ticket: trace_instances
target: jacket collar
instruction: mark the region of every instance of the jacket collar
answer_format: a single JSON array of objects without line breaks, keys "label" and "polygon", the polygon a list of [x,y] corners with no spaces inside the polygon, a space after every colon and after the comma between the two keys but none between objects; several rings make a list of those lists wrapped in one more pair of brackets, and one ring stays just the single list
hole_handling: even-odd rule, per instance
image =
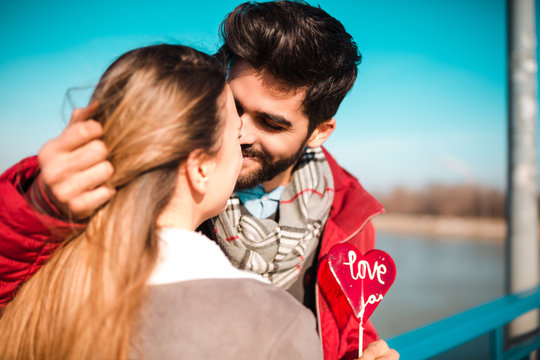
[{"label": "jacket collar", "polygon": [[373,217],[384,212],[383,206],[361,186],[356,178],[340,166],[327,150],[322,148],[331,169],[334,180],[335,194],[329,218],[343,233],[344,237],[344,241],[353,236]]}]

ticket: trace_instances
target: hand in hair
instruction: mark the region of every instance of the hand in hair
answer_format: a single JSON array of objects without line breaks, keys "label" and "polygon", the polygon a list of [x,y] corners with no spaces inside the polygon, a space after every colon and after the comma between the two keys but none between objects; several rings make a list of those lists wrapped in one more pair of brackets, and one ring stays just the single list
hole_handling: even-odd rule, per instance
[{"label": "hand in hair", "polygon": [[92,103],[88,107],[74,110],[70,122],[60,136],[47,142],[39,152],[38,158],[41,169],[41,179],[44,191],[50,200],[61,214],[77,219],[83,219],[91,214],[96,209],[111,198],[114,194],[115,190],[103,184],[110,179],[114,171],[113,167],[107,159],[108,152],[104,144],[100,139],[103,132],[102,125],[95,121],[86,119],[95,109],[98,103]]}]

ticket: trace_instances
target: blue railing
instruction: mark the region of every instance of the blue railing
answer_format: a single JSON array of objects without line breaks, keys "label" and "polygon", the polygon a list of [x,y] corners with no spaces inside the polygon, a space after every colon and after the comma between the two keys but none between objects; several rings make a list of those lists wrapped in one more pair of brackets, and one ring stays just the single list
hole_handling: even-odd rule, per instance
[{"label": "blue railing", "polygon": [[489,334],[490,348],[490,359],[522,359],[536,349],[540,349],[540,334],[537,330],[535,335],[529,337],[524,341],[508,349],[504,348],[503,326],[519,316],[532,310],[540,308],[540,286],[528,291],[508,295],[450,317],[444,319],[400,335],[388,340],[389,346],[399,352],[402,360],[417,359],[426,359],[436,356],[483,335]]}]

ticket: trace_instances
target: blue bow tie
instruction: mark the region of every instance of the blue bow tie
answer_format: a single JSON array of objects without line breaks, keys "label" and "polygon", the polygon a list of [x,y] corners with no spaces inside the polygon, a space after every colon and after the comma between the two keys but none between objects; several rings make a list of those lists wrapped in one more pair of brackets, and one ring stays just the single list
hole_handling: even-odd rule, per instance
[{"label": "blue bow tie", "polygon": [[262,185],[259,184],[252,188],[236,192],[240,200],[252,215],[258,218],[266,218],[268,217],[277,211],[279,205],[279,201],[285,187],[284,186],[280,186],[273,190],[267,193]]}]

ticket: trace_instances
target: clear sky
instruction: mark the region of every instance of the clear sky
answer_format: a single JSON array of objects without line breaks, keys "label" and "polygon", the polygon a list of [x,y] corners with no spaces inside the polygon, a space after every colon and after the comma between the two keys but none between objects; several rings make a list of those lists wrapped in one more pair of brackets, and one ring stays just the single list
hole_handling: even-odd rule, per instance
[{"label": "clear sky", "polygon": [[[371,191],[385,191],[398,184],[418,187],[431,182],[459,183],[471,181],[504,189],[506,165],[506,79],[505,5],[503,0],[387,0],[383,1],[363,0],[339,1],[308,1],[320,6],[341,21],[353,36],[363,55],[357,82],[336,116],[338,127],[326,145],[341,163]],[[164,42],[182,43],[212,53],[220,46],[217,30],[221,20],[240,2],[227,0],[198,1],[32,1],[0,1],[0,172],[22,158],[36,153],[47,140],[59,134],[67,121],[72,108],[65,101],[67,88],[83,88],[72,92],[74,102],[80,107],[104,70],[119,54],[136,47]]]}]

